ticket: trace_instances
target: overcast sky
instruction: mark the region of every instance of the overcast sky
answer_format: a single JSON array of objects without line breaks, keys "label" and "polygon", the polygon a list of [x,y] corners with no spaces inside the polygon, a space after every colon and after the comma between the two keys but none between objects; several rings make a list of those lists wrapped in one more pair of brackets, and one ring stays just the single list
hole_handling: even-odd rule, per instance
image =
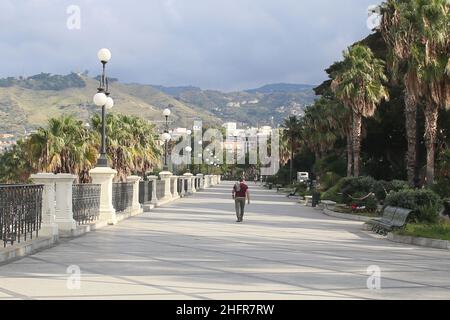
[{"label": "overcast sky", "polygon": [[[99,74],[100,66],[96,59],[97,50],[105,46],[112,51],[113,57],[108,68],[111,75],[125,82],[168,85],[193,85],[208,89],[234,90],[251,88],[270,83],[280,82],[318,84],[327,77],[323,70],[341,57],[341,53],[347,46],[369,34],[367,9],[370,4],[379,4],[378,0],[128,0],[0,0],[0,77],[23,75],[27,76],[41,72],[64,74],[74,71],[89,70],[91,75]],[[72,4],[80,8],[80,20],[78,25],[77,12],[69,10]]]}]

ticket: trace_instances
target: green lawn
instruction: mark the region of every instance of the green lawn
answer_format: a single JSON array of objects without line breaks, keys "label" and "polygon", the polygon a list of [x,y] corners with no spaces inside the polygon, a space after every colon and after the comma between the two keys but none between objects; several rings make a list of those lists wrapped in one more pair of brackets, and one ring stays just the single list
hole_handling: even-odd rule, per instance
[{"label": "green lawn", "polygon": [[450,222],[444,220],[439,223],[433,224],[408,224],[405,229],[398,232],[398,234],[406,236],[411,236],[436,239],[445,240],[450,241]]}]

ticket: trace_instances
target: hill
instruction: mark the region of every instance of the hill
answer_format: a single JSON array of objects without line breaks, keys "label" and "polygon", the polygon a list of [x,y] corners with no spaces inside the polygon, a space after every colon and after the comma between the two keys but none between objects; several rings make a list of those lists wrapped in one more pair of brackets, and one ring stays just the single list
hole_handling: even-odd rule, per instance
[{"label": "hill", "polygon": [[303,114],[304,107],[312,103],[316,98],[313,90],[314,86],[306,85],[284,84],[265,85],[260,88],[243,91],[227,93],[213,90],[203,90],[193,87],[187,87],[169,88],[161,89],[179,101],[192,107],[196,106],[208,111],[224,121],[235,121],[239,122],[241,126],[270,125],[276,125],[282,122],[288,116],[293,114],[298,115]]},{"label": "hill", "polygon": [[[163,119],[162,110],[171,104],[173,108],[172,126],[191,126],[194,119],[202,119],[205,125],[218,125],[226,121],[237,121],[243,126],[270,124],[277,124],[290,114],[301,114],[305,105],[312,103],[315,97],[311,86],[279,84],[265,86],[259,89],[228,93],[212,90],[203,90],[199,88],[190,86],[180,87],[169,87],[135,84],[126,84],[114,80],[111,84],[111,95],[116,102],[113,111],[142,117],[161,127]],[[45,124],[49,118],[65,114],[72,114],[81,119],[88,119],[91,114],[101,111],[92,104],[92,98],[96,91],[98,85],[98,81],[87,76],[73,73],[64,76],[41,73],[41,74],[26,78],[6,78],[0,80],[0,133],[10,133],[21,135]]]},{"label": "hill", "polygon": [[246,92],[255,94],[256,93],[262,93],[266,94],[277,93],[295,93],[312,90],[312,89],[317,86],[312,85],[298,84],[276,83],[278,84],[271,84],[263,86],[259,88],[254,89],[246,90]]}]

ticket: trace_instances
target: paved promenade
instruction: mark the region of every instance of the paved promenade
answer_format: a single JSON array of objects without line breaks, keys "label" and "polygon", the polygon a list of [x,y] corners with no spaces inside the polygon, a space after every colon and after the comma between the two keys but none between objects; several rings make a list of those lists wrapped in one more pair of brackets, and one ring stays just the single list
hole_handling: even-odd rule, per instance
[{"label": "paved promenade", "polygon": [[[253,201],[249,207],[243,224],[236,224],[231,197],[231,183],[225,183],[172,203],[148,213],[69,241],[18,261],[0,267],[0,299],[235,299],[450,299],[450,252],[432,249],[396,244],[375,237],[361,230],[361,223],[331,218],[314,209],[304,207],[274,192],[250,185]],[[367,290],[367,268],[372,265],[381,267],[381,290]],[[77,265],[81,271],[80,289],[75,289],[77,282],[68,280],[67,267]]]}]

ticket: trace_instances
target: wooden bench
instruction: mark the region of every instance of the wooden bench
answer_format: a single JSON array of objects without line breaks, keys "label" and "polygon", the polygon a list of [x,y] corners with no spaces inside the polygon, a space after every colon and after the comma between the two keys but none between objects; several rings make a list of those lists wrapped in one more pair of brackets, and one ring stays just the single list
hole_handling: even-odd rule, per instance
[{"label": "wooden bench", "polygon": [[380,234],[385,235],[389,232],[398,229],[400,229],[406,226],[407,220],[409,216],[413,211],[413,210],[403,208],[387,206],[383,211],[383,216],[380,218],[373,219],[368,222],[367,223],[371,229],[373,231]]}]

